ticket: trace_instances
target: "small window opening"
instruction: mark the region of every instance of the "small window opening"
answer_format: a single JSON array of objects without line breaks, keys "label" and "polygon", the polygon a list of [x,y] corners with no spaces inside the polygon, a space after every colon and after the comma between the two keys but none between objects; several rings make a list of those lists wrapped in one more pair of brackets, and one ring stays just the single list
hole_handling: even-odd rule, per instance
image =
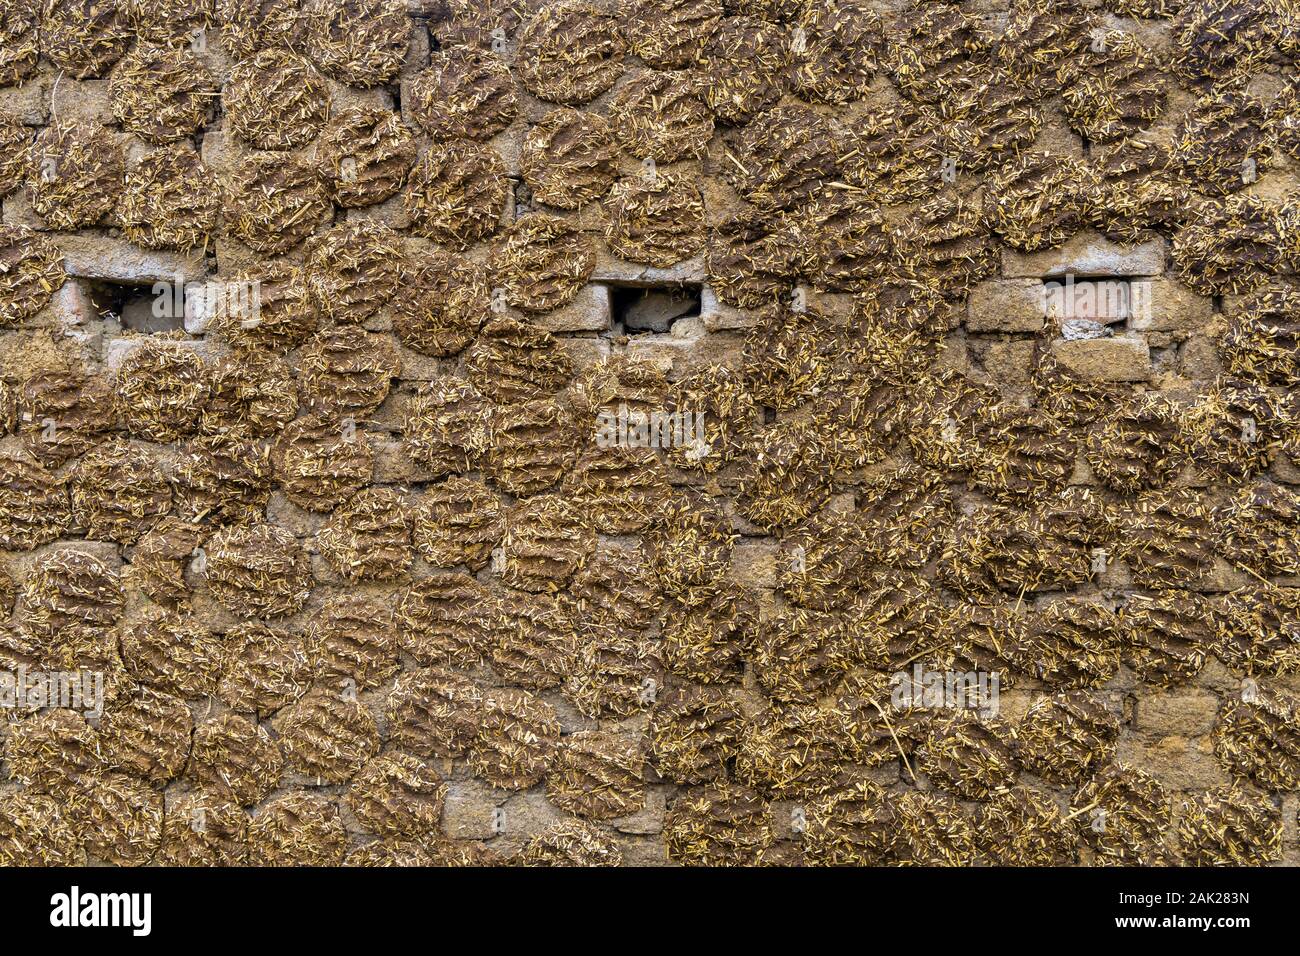
[{"label": "small window opening", "polygon": [[1043,282],[1043,299],[1045,316],[1057,327],[1060,336],[1068,340],[1113,336],[1116,326],[1126,327],[1134,317],[1140,318],[1149,305],[1145,280],[1116,276],[1096,276],[1086,277],[1067,274],[1044,277]]},{"label": "small window opening", "polygon": [[[101,280],[82,280],[83,288],[100,318],[114,320],[124,328],[143,333],[156,333],[184,329],[184,294],[171,283],[128,284]],[[163,291],[155,292],[160,286]]]},{"label": "small window opening", "polygon": [[670,331],[674,323],[682,319],[699,317],[701,313],[701,286],[696,283],[670,286],[614,286],[611,291],[611,307],[614,326],[627,334],[650,333],[662,333]]}]

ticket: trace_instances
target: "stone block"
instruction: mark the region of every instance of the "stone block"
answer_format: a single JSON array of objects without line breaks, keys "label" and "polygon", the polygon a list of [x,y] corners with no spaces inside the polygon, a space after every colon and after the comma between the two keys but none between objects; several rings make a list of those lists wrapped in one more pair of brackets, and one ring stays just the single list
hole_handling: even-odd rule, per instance
[{"label": "stone block", "polygon": [[564,332],[607,331],[610,327],[611,294],[609,286],[593,283],[582,287],[572,301],[546,314],[524,317],[529,322],[554,333]]},{"label": "stone block", "polygon": [[1148,380],[1152,374],[1149,347],[1141,338],[1111,337],[1107,338],[1055,342],[1053,346],[1053,353],[1066,369],[1084,379],[1095,381],[1131,382]]},{"label": "stone block", "polygon": [[202,250],[186,254],[176,252],[144,250],[122,239],[94,232],[60,233],[57,242],[65,257],[65,269],[71,276],[129,284],[151,285],[156,282],[180,279],[187,282],[201,278],[207,269]]},{"label": "stone block", "polygon": [[1044,284],[1038,279],[988,280],[976,286],[969,297],[966,326],[969,332],[1038,332],[1044,327],[1045,318]]},{"label": "stone block", "polygon": [[1165,736],[1197,737],[1209,733],[1213,728],[1221,703],[1220,698],[1212,692],[1197,688],[1153,690],[1140,696],[1137,702],[1135,728],[1140,732]]},{"label": "stone block", "polygon": [[1003,253],[1003,275],[1008,278],[1062,276],[1071,273],[1079,277],[1157,276],[1163,273],[1165,264],[1165,243],[1159,239],[1132,246],[1118,244],[1093,231],[1083,231],[1059,247],[1032,253],[1023,253],[1006,248]]}]

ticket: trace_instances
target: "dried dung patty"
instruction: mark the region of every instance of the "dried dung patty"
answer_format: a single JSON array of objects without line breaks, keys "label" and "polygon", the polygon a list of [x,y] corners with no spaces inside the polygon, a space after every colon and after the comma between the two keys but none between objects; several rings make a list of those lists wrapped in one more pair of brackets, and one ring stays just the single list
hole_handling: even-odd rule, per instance
[{"label": "dried dung patty", "polygon": [[405,578],[413,555],[411,539],[412,518],[404,496],[397,490],[387,487],[370,487],[362,490],[337,508],[317,536],[319,552],[328,566],[349,581],[391,581]]},{"label": "dried dung patty", "polygon": [[872,523],[856,512],[837,512],[827,508],[785,534],[777,560],[777,585],[783,598],[796,605],[815,610],[829,610],[841,608],[852,602],[854,596],[873,576],[865,543],[868,535],[875,529]]},{"label": "dried dung patty", "polygon": [[305,283],[312,303],[322,315],[339,323],[359,324],[372,317],[394,297],[402,277],[402,246],[400,238],[392,229],[381,224],[361,221],[339,226],[309,244],[304,272]]},{"label": "dried dung patty", "polygon": [[930,288],[935,288],[947,298],[959,299],[969,294],[976,284],[996,273],[1000,263],[1000,249],[988,226],[983,202],[972,197],[946,192],[937,195],[923,204],[904,225],[897,238],[897,253],[907,261],[906,271]]},{"label": "dried dung patty", "polygon": [[1122,513],[1116,551],[1126,562],[1137,586],[1145,588],[1164,588],[1183,587],[1196,581],[1211,563],[1212,530],[1210,512],[1196,491],[1182,489],[1169,492],[1151,491],[1141,495]]},{"label": "dried dung patty", "polygon": [[1029,787],[1014,786],[994,793],[990,800],[977,808],[972,821],[978,848],[995,866],[1059,866],[1075,864],[1078,854],[1078,835],[1058,806],[1047,796]]},{"label": "dried dung patty", "polygon": [[272,450],[272,461],[277,480],[286,496],[293,503],[310,511],[329,511],[370,482],[373,472],[373,452],[362,434],[352,433],[341,423],[320,415],[309,415],[297,419],[285,427]]},{"label": "dried dung patty", "polygon": [[1203,193],[1220,196],[1237,191],[1253,182],[1266,166],[1273,149],[1268,117],[1263,103],[1248,94],[1228,92],[1209,96],[1197,101],[1183,118],[1174,136],[1171,147],[1171,171]]},{"label": "dried dung patty", "polygon": [[0,0],[0,49],[0,86],[16,85],[34,72],[37,66],[40,52],[39,33],[41,10],[28,0]]},{"label": "dried dung patty", "polygon": [[609,89],[623,73],[623,56],[626,44],[619,27],[617,14],[590,0],[560,0],[539,9],[527,22],[519,36],[516,66],[521,82],[530,93],[545,101],[568,105],[576,105],[589,101]]},{"label": "dried dung patty", "polygon": [[493,234],[499,228],[510,186],[503,161],[492,148],[465,140],[451,140],[435,144],[425,151],[412,170],[404,196],[405,210],[411,218],[411,232],[461,250]]},{"label": "dried dung patty", "polygon": [[0,197],[6,196],[18,189],[26,181],[27,173],[28,148],[32,137],[31,129],[22,122],[21,118],[8,110],[0,110]]},{"label": "dried dung patty", "polygon": [[1052,0],[1012,0],[1005,29],[995,44],[993,53],[996,64],[1015,81],[1037,89],[1048,95],[1057,92],[1061,84],[1057,74],[1062,63],[1071,59],[1081,59],[1090,41],[1088,34],[1089,18],[1079,4],[1072,1],[1059,3]]},{"label": "dried dung patty", "polygon": [[232,132],[257,149],[276,150],[292,149],[312,142],[322,130],[329,115],[330,99],[328,85],[307,59],[289,51],[278,49],[267,49],[233,66],[222,97],[222,104]]},{"label": "dried dung patty", "polygon": [[536,592],[556,592],[580,568],[595,545],[595,538],[575,502],[558,495],[541,495],[522,501],[504,515],[502,544],[502,579],[510,586]]},{"label": "dried dung patty", "polygon": [[347,847],[347,835],[335,804],[322,795],[300,791],[294,791],[275,796],[254,815],[248,827],[248,863],[255,866],[337,866],[343,861]]},{"label": "dried dung patty", "polygon": [[402,275],[402,294],[394,298],[394,330],[401,343],[412,350],[435,357],[448,357],[459,352],[472,341],[491,314],[492,301],[485,271],[478,263],[435,249],[419,249],[405,260],[410,272]]},{"label": "dried dung patty", "polygon": [[1085,691],[1062,691],[1034,702],[1016,727],[1017,755],[1024,768],[1056,786],[1078,786],[1099,769],[1113,760],[1120,727],[1119,719],[1108,710],[1098,696]]},{"label": "dried dung patty", "polygon": [[881,279],[890,278],[896,271],[897,258],[892,232],[886,223],[879,207],[868,198],[870,191],[847,191],[829,188],[800,209],[810,281],[816,289],[837,292],[863,293]]},{"label": "dried dung patty", "polygon": [[[415,840],[389,838],[375,841],[349,851],[342,865],[349,867],[429,867],[437,864],[448,865],[436,860],[421,843]],[[491,865],[486,862],[480,865]]]},{"label": "dried dung patty", "polygon": [[205,363],[196,350],[184,344],[146,338],[137,342],[122,361],[117,371],[114,396],[118,414],[126,428],[136,437],[157,442],[173,442],[197,430],[199,417],[209,393],[209,384]]},{"label": "dried dung patty", "polygon": [[834,691],[846,671],[859,663],[860,653],[854,645],[846,623],[838,615],[795,609],[787,609],[765,620],[760,618],[746,657],[759,685],[772,700],[780,704],[809,703]]},{"label": "dried dung patty", "polygon": [[1300,287],[1278,281],[1267,286],[1250,296],[1229,313],[1229,323],[1219,342],[1220,349],[1228,359],[1230,373],[1243,380],[1262,384],[1294,387],[1300,384],[1300,367],[1295,360],[1296,351],[1300,346]]},{"label": "dried dung patty", "polygon": [[276,711],[305,693],[311,681],[308,641],[301,635],[274,629],[259,622],[235,626],[225,636],[225,645],[218,694],[222,701],[235,710],[264,714]]},{"label": "dried dung patty", "polygon": [[197,152],[187,145],[182,144],[156,150],[148,154],[132,167],[127,175],[119,213],[124,234],[133,243],[148,249],[176,249],[184,251],[207,246],[216,230],[220,207],[220,194],[215,176],[202,162]]},{"label": "dried dung patty", "polygon": [[400,0],[303,0],[304,15],[308,20],[307,49],[314,62],[328,75],[350,86],[368,88],[392,81],[402,66],[408,50],[412,26],[408,18],[407,5]]},{"label": "dried dung patty", "polygon": [[165,813],[163,795],[145,783],[121,773],[104,772],[87,775],[77,783],[69,808],[74,827],[83,834],[87,855],[111,866],[142,866],[152,861],[160,844]]},{"label": "dried dung patty", "polygon": [[[937,589],[926,580],[912,573],[881,572],[858,593],[842,619],[833,616],[813,615],[792,620],[796,634],[806,630],[805,640],[815,642],[822,660],[817,666],[821,673],[815,676],[820,684],[803,690],[804,697],[813,691],[823,692],[843,676],[843,672],[865,663],[869,666],[898,669],[921,653],[931,651],[938,643],[942,621]],[[785,655],[798,649],[794,639],[788,639]]]},{"label": "dried dung patty", "polygon": [[667,857],[672,862],[690,866],[724,866],[753,865],[773,842],[768,805],[750,788],[724,780],[709,786],[692,788],[679,794],[664,818],[664,838]]},{"label": "dried dung patty", "polygon": [[240,354],[228,354],[218,359],[210,369],[210,391],[200,419],[200,433],[207,435],[221,434],[246,436],[250,438],[268,438],[275,435],[295,416],[298,405],[297,392],[292,373],[287,364],[275,356],[258,350]]},{"label": "dried dung patty", "polygon": [[200,698],[211,694],[217,686],[223,664],[221,639],[210,632],[201,621],[184,612],[162,608],[150,608],[139,618],[126,623],[121,632],[122,659],[129,674],[139,682],[170,694],[188,698]]},{"label": "dried dung patty", "polygon": [[905,466],[897,470],[877,476],[863,484],[863,506],[860,513],[866,554],[885,564],[917,570],[936,556],[944,534],[954,517],[951,494],[939,475],[914,466]]},{"label": "dried dung patty", "polygon": [[866,779],[858,779],[847,786],[831,792],[807,808],[807,827],[804,837],[805,856],[811,864],[821,866],[850,866],[879,865],[892,861],[892,853],[898,839],[897,821],[893,801],[877,785]]},{"label": "dried dung patty", "polygon": [[901,92],[912,100],[936,103],[960,93],[972,84],[972,65],[987,58],[988,42],[981,30],[978,18],[946,4],[916,3],[897,16],[887,56],[888,70]]},{"label": "dried dung patty", "polygon": [[[564,494],[580,508],[592,513],[591,523],[602,533],[619,534],[643,530],[654,518],[668,491],[666,476],[651,448],[611,446],[583,453],[565,480]],[[603,441],[603,430],[596,440]]]},{"label": "dried dung patty", "polygon": [[1072,158],[1039,151],[1029,151],[1022,154],[994,174],[990,183],[990,214],[992,227],[1008,244],[1021,251],[1030,252],[1061,245],[1085,224],[1091,175],[1084,166]]},{"label": "dried dung patty", "polygon": [[668,163],[698,158],[705,150],[713,129],[713,119],[703,97],[703,81],[698,73],[643,71],[618,90],[611,99],[608,113],[612,134],[627,153],[646,162]]},{"label": "dried dung patty", "polygon": [[736,701],[726,689],[694,685],[667,688],[659,697],[651,713],[647,729],[650,760],[661,776],[675,783],[694,784],[725,780],[728,761],[738,753],[741,716]]},{"label": "dried dung patty", "polygon": [[495,674],[510,684],[535,691],[547,690],[559,686],[571,672],[572,655],[577,639],[574,621],[556,599],[546,594],[531,594],[511,589],[502,595],[492,608],[490,660]]},{"label": "dried dung patty", "polygon": [[780,221],[775,222],[758,210],[749,210],[726,220],[709,230],[706,260],[706,270],[712,287],[723,302],[744,308],[759,308],[790,297],[797,276],[796,253],[788,241],[788,233]]},{"label": "dried dung patty", "polygon": [[125,173],[125,160],[118,136],[97,122],[75,120],[67,122],[53,122],[38,133],[30,148],[29,158],[28,195],[32,208],[51,229],[70,230],[99,225],[113,213],[123,188]]},{"label": "dried dung patty", "polygon": [[705,101],[718,120],[731,124],[744,123],[755,114],[775,104],[788,84],[791,58],[786,32],[776,26],[756,18],[738,16],[724,18],[701,56],[699,70],[703,80]]},{"label": "dried dung patty", "polygon": [[1243,488],[1218,515],[1221,530],[1217,552],[1238,566],[1259,577],[1300,574],[1300,540],[1297,536],[1297,523],[1300,519],[1300,496],[1289,487],[1264,479],[1254,485]]},{"label": "dried dung patty", "polygon": [[596,261],[595,251],[587,235],[569,221],[554,215],[538,212],[524,216],[511,225],[493,251],[490,262],[492,274],[498,288],[504,290],[506,303],[526,311],[537,313],[547,312],[571,301],[592,276]]},{"label": "dried dung patty", "polygon": [[578,439],[571,411],[553,401],[540,400],[494,407],[490,422],[491,446],[483,462],[483,473],[500,491],[518,496],[527,496],[553,488],[573,466]]},{"label": "dried dung patty", "polygon": [[623,858],[617,842],[606,832],[582,820],[570,820],[553,824],[527,841],[517,857],[518,865],[528,867],[616,867],[622,865]]},{"label": "dried dung patty", "polygon": [[217,95],[217,83],[204,64],[187,49],[141,44],[121,59],[114,68],[109,90],[113,113],[125,132],[136,134],[150,143],[161,144],[191,137],[206,123],[210,106]]},{"label": "dried dung patty", "polygon": [[485,659],[490,649],[492,608],[486,588],[464,572],[438,571],[415,581],[399,595],[396,611],[399,634],[403,649],[421,663],[445,667],[472,667]]},{"label": "dried dung patty", "polygon": [[795,705],[772,710],[759,720],[748,722],[741,737],[735,772],[737,777],[773,800],[814,800],[842,786],[846,760],[843,745],[843,727],[838,714],[814,705]]},{"label": "dried dung patty", "polygon": [[1235,776],[1248,778],[1261,788],[1271,791],[1290,791],[1300,786],[1300,700],[1284,691],[1247,681],[1239,697],[1228,701],[1220,712],[1213,732],[1214,752],[1223,766]]},{"label": "dried dung patty", "polygon": [[102,76],[125,53],[131,42],[132,33],[127,4],[120,0],[45,0],[40,22],[40,53],[58,69],[79,80]]},{"label": "dried dung patty", "polygon": [[539,399],[562,388],[570,378],[572,368],[567,355],[550,333],[536,326],[509,317],[493,318],[484,326],[466,361],[470,382],[484,395],[498,402],[516,403]]},{"label": "dried dung patty", "polygon": [[789,421],[779,421],[756,435],[753,444],[754,458],[752,463],[743,463],[738,486],[738,506],[747,519],[765,529],[798,523],[820,508],[831,493],[833,476],[828,467],[826,449],[810,425]]},{"label": "dried dung patty", "polygon": [[513,790],[527,789],[543,781],[554,767],[561,744],[561,724],[552,707],[541,699],[525,691],[512,688],[494,688],[484,692],[477,732],[470,745],[468,761],[471,772],[493,786]]},{"label": "dried dung patty", "polygon": [[[1300,159],[1300,82],[1294,79],[1278,95],[1272,104],[1271,119],[1278,147],[1294,159]],[[0,185],[0,194],[4,186]]]},{"label": "dried dung patty", "polygon": [[399,644],[395,614],[390,595],[371,597],[362,594],[346,593],[333,596],[316,612],[310,625],[311,656],[322,671],[333,676],[353,679],[358,686],[366,688],[382,685],[398,671],[400,665]]},{"label": "dried dung patty", "polygon": [[454,47],[432,53],[430,66],[410,81],[410,113],[422,129],[433,139],[460,138],[486,140],[505,129],[516,116],[517,104],[514,82],[507,63],[501,56],[469,47]]},{"label": "dried dung patty", "polygon": [[681,69],[693,65],[700,57],[717,27],[723,13],[722,0],[631,0],[622,6],[621,29],[629,50],[649,66],[659,69]]},{"label": "dried dung patty", "polygon": [[930,108],[899,102],[848,121],[836,131],[838,169],[847,183],[869,189],[871,198],[886,206],[929,198],[945,183],[945,169],[955,170],[960,148],[951,138],[952,127]]},{"label": "dried dung patty", "polygon": [[99,447],[78,461],[72,472],[70,485],[73,519],[88,539],[113,541],[122,544],[133,544],[171,510],[173,501],[172,488],[153,457],[141,448],[121,440]]},{"label": "dried dung patty", "polygon": [[302,0],[217,0],[217,21],[221,26],[221,41],[237,58],[246,58],[263,49],[274,48],[301,50],[305,44],[308,19],[302,8]]},{"label": "dried dung patty", "polygon": [[1233,479],[1248,478],[1266,466],[1271,444],[1279,439],[1292,424],[1292,411],[1279,403],[1277,396],[1259,385],[1222,375],[1199,395],[1196,403],[1186,413],[1187,441],[1193,463],[1204,473]]},{"label": "dried dung patty", "polygon": [[938,792],[909,790],[901,794],[894,802],[898,831],[898,840],[894,849],[895,858],[901,866],[969,866],[976,853],[976,835],[972,820],[962,805],[946,795]]},{"label": "dried dung patty", "polygon": [[630,815],[642,809],[645,801],[643,774],[645,759],[641,744],[637,738],[612,731],[577,731],[566,736],[555,767],[547,782],[547,799],[566,812],[594,820],[607,820]]},{"label": "dried dung patty", "polygon": [[998,393],[994,387],[974,380],[955,370],[941,368],[926,373],[916,383],[915,391],[909,398],[914,409],[910,415],[906,435],[914,458],[921,464],[941,472],[968,471],[980,461],[981,449],[974,430],[983,410],[997,401]]},{"label": "dried dung patty", "polygon": [[977,426],[977,438],[984,452],[970,474],[970,484],[996,500],[1009,503],[1042,499],[1062,492],[1073,471],[1077,450],[1069,433],[1058,420],[1036,409],[1026,409],[1005,405],[998,405],[986,410]]},{"label": "dried dung patty", "polygon": [[50,796],[26,791],[12,791],[0,796],[0,864],[6,867],[27,866],[80,866],[85,864],[85,854],[63,804]]},{"label": "dried dung patty", "polygon": [[174,465],[177,513],[181,519],[196,522],[210,520],[219,523],[255,520],[263,513],[270,495],[273,477],[269,448],[262,443],[237,435],[219,434],[195,438],[184,446]]},{"label": "dried dung patty", "polygon": [[1198,205],[1187,224],[1173,236],[1173,259],[1179,278],[1201,296],[1234,295],[1252,292],[1266,282],[1278,266],[1282,239],[1274,205],[1254,195],[1240,195]]},{"label": "dried dung patty", "polygon": [[1093,556],[1081,543],[1071,539],[1060,529],[1045,525],[1034,515],[1000,506],[984,506],[960,518],[940,557],[939,578],[962,592],[976,596],[998,590],[1014,594],[1025,592],[1063,590],[1077,585],[1092,576]]},{"label": "dried dung patty", "polygon": [[658,644],[645,632],[608,618],[582,622],[581,639],[576,642],[567,665],[568,673],[562,689],[566,698],[584,715],[596,719],[622,719],[643,711],[655,703],[659,694],[661,679]]},{"label": "dried dung patty", "polygon": [[441,484],[429,486],[416,509],[413,519],[413,541],[422,558],[438,567],[454,567],[462,564],[476,571],[485,566],[500,537],[500,498],[481,481],[470,477],[455,476]]},{"label": "dried dung patty", "polygon": [[380,107],[359,107],[335,112],[316,141],[317,156],[322,160],[321,171],[336,204],[345,208],[360,208],[381,202],[396,194],[404,184],[417,156],[417,144],[398,114]]},{"label": "dried dung patty", "polygon": [[861,0],[809,0],[798,16],[792,36],[793,63],[790,76],[793,90],[807,99],[822,103],[839,104],[865,98],[876,71],[885,59],[885,27],[879,15]]},{"label": "dried dung patty", "polygon": [[256,268],[239,272],[223,283],[210,284],[205,291],[205,297],[214,309],[209,329],[244,357],[253,352],[282,354],[302,344],[318,327],[318,318],[311,306],[301,266],[287,260],[274,260],[259,264]]},{"label": "dried dung patty", "polygon": [[1165,483],[1183,460],[1184,451],[1181,441],[1181,407],[1159,393],[1138,393],[1133,398],[1113,407],[1089,433],[1084,444],[1084,457],[1096,476],[1109,487],[1119,492],[1133,494]]},{"label": "dried dung patty", "polygon": [[836,178],[837,170],[833,130],[827,120],[809,108],[798,106],[778,106],[759,115],[739,131],[727,153],[728,164],[723,165],[723,173],[730,176],[742,197],[761,209],[784,209],[801,204],[816,194],[823,184]]},{"label": "dried dung patty", "polygon": [[1095,143],[1117,140],[1142,131],[1161,115],[1165,107],[1168,71],[1163,59],[1133,34],[1119,30],[1105,30],[1094,34],[1087,50],[1081,53],[1078,61],[1062,65],[1058,72],[1058,80],[1062,85],[1064,111],[1072,129]]},{"label": "dried dung patty", "polygon": [[1233,590],[1222,597],[1210,612],[1215,631],[1212,653],[1234,671],[1247,674],[1286,674],[1300,669],[1300,589],[1261,583]]},{"label": "dried dung patty", "polygon": [[207,583],[223,606],[239,617],[274,617],[292,614],[301,609],[310,593],[313,583],[308,555],[292,533],[282,528],[260,523],[226,529],[217,533],[207,544]]},{"label": "dried dung patty", "polygon": [[342,419],[346,425],[348,418],[371,415],[387,398],[393,380],[401,375],[401,363],[396,344],[388,333],[368,333],[358,326],[338,326],[318,333],[302,348],[299,380],[302,398],[311,408]]},{"label": "dried dung patty", "polygon": [[398,752],[388,752],[372,758],[353,779],[346,799],[352,814],[367,831],[382,837],[404,836],[427,838],[439,833],[447,787],[435,770],[411,755]]},{"label": "dried dung patty", "polygon": [[570,108],[559,108],[550,111],[531,127],[523,143],[520,158],[520,172],[535,201],[562,209],[575,209],[604,195],[613,183],[617,173],[617,148],[615,142],[615,130],[621,136],[625,135],[625,121],[617,118],[612,122],[599,115]]},{"label": "dried dung patty", "polygon": [[330,211],[329,193],[319,167],[302,157],[259,154],[252,157],[232,174],[224,215],[228,233],[264,255],[279,255],[291,250],[309,236]]},{"label": "dried dung patty", "polygon": [[1184,799],[1178,822],[1178,839],[1183,863],[1192,866],[1254,866],[1280,860],[1283,828],[1281,812],[1271,797],[1255,794],[1230,785],[1190,794]]},{"label": "dried dung patty", "polygon": [[404,442],[413,458],[432,472],[432,477],[462,473],[477,469],[491,442],[490,427],[491,407],[474,387],[461,380],[450,378],[424,384],[407,403],[403,427]]},{"label": "dried dung patty", "polygon": [[396,681],[388,697],[385,713],[390,743],[418,756],[449,758],[462,756],[473,741],[478,729],[483,708],[483,690],[469,678],[450,671],[429,667],[404,672]]},{"label": "dried dung patty", "polygon": [[1073,688],[1100,686],[1114,676],[1121,662],[1116,616],[1102,604],[1082,597],[1067,597],[1049,602],[1034,611],[1022,656],[1032,674],[1050,686]]},{"label": "dried dung patty", "polygon": [[1172,814],[1171,798],[1159,782],[1141,770],[1113,762],[1100,770],[1076,792],[1071,802],[1072,816],[1085,844],[1091,847],[1099,865],[1156,865],[1167,862]]},{"label": "dried dung patty", "polygon": [[4,755],[11,777],[33,791],[52,794],[63,800],[82,776],[104,769],[100,754],[98,730],[90,726],[82,715],[66,709],[51,709],[30,716],[12,725],[5,740]]},{"label": "dried dung patty", "polygon": [[696,605],[722,592],[731,566],[732,543],[735,539],[730,523],[712,501],[702,496],[686,493],[665,501],[659,514],[647,529],[646,536],[650,565],[664,593],[677,598],[689,605]]},{"label": "dried dung patty", "polygon": [[699,187],[688,178],[666,173],[649,178],[624,179],[614,186],[606,203],[607,219],[604,236],[611,252],[623,260],[665,268],[695,255],[705,243],[704,202]]},{"label": "dried dung patty", "polygon": [[1274,5],[1243,3],[1238,0],[1185,0],[1173,23],[1176,52],[1173,65],[1180,76],[1192,82],[1207,85],[1246,76],[1275,52],[1281,39],[1281,18],[1274,14]]},{"label": "dried dung patty", "polygon": [[460,46],[503,49],[509,40],[516,37],[522,22],[543,5],[542,0],[445,0],[446,19],[440,24],[434,25],[435,35],[441,46]]},{"label": "dried dung patty", "polygon": [[128,697],[115,701],[106,708],[99,727],[101,753],[107,766],[157,785],[164,785],[178,776],[189,758],[194,727],[189,708],[182,698],[144,687]]},{"label": "dried dung patty", "polygon": [[22,622],[26,632],[41,640],[68,638],[81,630],[106,631],[118,623],[123,612],[124,600],[118,568],[91,552],[70,546],[64,546],[44,552],[31,566],[24,582],[23,600],[24,612]]},{"label": "dried dung patty", "polygon": [[193,791],[178,795],[169,802],[166,810],[158,861],[167,866],[240,866],[246,861],[248,816],[244,810],[226,798],[225,794],[219,791]]},{"label": "dried dung patty", "polygon": [[272,722],[279,735],[279,743],[285,755],[287,768],[333,783],[344,783],[350,780],[380,748],[380,737],[373,715],[355,699],[355,689],[345,684],[341,686],[319,685],[276,715]]},{"label": "dried dung patty", "polygon": [[1090,154],[1096,192],[1091,198],[1091,217],[1101,231],[1115,241],[1132,244],[1150,240],[1156,234],[1169,231],[1177,225],[1185,212],[1185,188],[1169,165],[1169,153],[1165,146],[1136,139],[1129,139],[1094,147]]},{"label": "dried dung patty", "polygon": [[666,604],[662,622],[663,640],[661,651],[663,666],[677,676],[702,683],[733,683],[739,679],[743,653],[758,617],[752,594],[724,594],[702,605],[684,605],[672,599]]},{"label": "dried dung patty", "polygon": [[186,773],[200,786],[216,791],[226,791],[240,806],[252,806],[261,802],[278,786],[282,773],[284,760],[278,745],[265,729],[243,716],[228,712],[199,724],[195,730],[190,762]]},{"label": "dried dung patty", "polygon": [[0,452],[0,548],[9,551],[27,551],[63,537],[71,525],[71,506],[66,479],[55,476],[33,458],[19,451]]}]

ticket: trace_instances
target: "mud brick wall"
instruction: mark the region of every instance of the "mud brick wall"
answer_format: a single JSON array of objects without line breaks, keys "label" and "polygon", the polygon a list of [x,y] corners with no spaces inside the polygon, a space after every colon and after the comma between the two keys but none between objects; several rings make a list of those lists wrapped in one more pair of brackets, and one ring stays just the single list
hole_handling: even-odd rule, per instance
[{"label": "mud brick wall", "polygon": [[[470,864],[1300,863],[1299,380],[1300,12],[1293,0],[875,2],[868,0],[0,0],[0,673],[91,673],[103,679],[102,715],[11,695],[0,725],[0,863]],[[689,424],[660,448],[598,438],[651,413]],[[956,674],[985,679],[985,696],[899,693]]]}]

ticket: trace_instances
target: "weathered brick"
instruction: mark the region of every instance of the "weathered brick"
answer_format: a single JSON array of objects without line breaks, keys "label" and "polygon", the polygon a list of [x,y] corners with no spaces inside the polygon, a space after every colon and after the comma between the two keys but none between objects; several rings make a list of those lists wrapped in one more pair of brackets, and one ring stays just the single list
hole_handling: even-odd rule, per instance
[{"label": "weathered brick", "polygon": [[1110,337],[1072,341],[1059,341],[1053,344],[1053,352],[1062,365],[1075,374],[1088,380],[1124,382],[1149,380],[1152,373],[1149,348],[1144,339],[1128,337]]},{"label": "weathered brick", "polygon": [[1139,698],[1136,711],[1135,728],[1143,733],[1189,737],[1196,737],[1210,732],[1213,727],[1221,702],[1218,696],[1206,690],[1189,688],[1159,691],[1155,690],[1145,693]]},{"label": "weathered brick", "polygon": [[1133,246],[1117,244],[1092,231],[1083,231],[1058,248],[1031,253],[1022,253],[1006,248],[1003,253],[1003,274],[1007,277],[1033,277],[1062,276],[1068,273],[1083,277],[1114,276],[1158,276],[1165,270],[1165,243],[1159,239]]},{"label": "weathered brick", "polygon": [[1181,282],[1166,277],[1133,282],[1132,317],[1129,325],[1136,330],[1166,331],[1201,328],[1213,319],[1213,304],[1211,299],[1197,294]]},{"label": "weathered brick", "polygon": [[550,312],[526,318],[533,324],[552,332],[607,331],[610,327],[611,292],[607,285],[593,283],[582,287],[572,301]]},{"label": "weathered brick", "polygon": [[988,280],[975,287],[969,298],[965,327],[972,332],[1035,332],[1043,329],[1045,318],[1043,283],[1037,279]]}]

